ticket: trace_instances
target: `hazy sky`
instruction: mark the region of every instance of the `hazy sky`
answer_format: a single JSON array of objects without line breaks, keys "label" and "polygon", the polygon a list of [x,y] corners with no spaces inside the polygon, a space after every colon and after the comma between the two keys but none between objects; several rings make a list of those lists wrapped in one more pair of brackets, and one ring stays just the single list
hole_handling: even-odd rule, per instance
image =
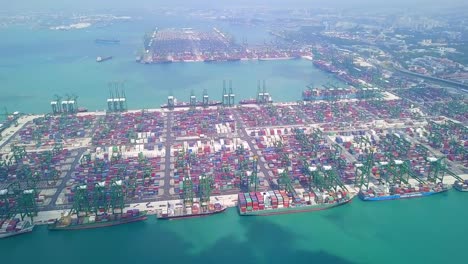
[{"label": "hazy sky", "polygon": [[259,5],[275,7],[332,7],[355,8],[378,7],[396,7],[411,8],[434,7],[450,7],[454,6],[467,5],[465,0],[215,0],[196,0],[191,1],[183,0],[0,0],[1,5],[3,10],[20,10],[18,9],[38,10],[51,9],[49,8],[71,10],[75,9],[106,8],[136,8],[140,7],[147,8],[162,6],[200,7],[217,7],[248,6]]}]

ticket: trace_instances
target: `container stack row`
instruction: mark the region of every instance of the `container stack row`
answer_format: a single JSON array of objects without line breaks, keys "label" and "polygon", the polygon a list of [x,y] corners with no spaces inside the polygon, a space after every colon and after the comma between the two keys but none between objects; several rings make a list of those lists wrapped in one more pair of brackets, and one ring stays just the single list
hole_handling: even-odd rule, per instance
[{"label": "container stack row", "polygon": [[92,115],[70,115],[68,116],[53,116],[39,117],[28,123],[19,131],[18,138],[14,139],[19,141],[22,144],[36,144],[39,142],[45,145],[50,145],[63,140],[68,140],[82,138],[89,136],[92,129],[95,124],[96,117]]},{"label": "container stack row", "polygon": [[93,145],[98,146],[126,145],[145,144],[145,149],[154,149],[154,146],[160,143],[164,134],[164,127],[166,118],[159,112],[127,112],[129,113],[115,114],[108,114],[100,120],[92,139]]},{"label": "container stack row", "polygon": [[209,109],[202,109],[204,110],[196,109],[198,110],[182,111],[175,111],[173,114],[172,128],[171,129],[175,136],[176,137],[199,137],[203,135],[208,137],[219,134],[234,133],[236,128],[230,109],[224,109],[217,110]]},{"label": "container stack row", "polygon": [[266,106],[243,106],[238,109],[239,113],[243,123],[248,127],[276,126],[291,125],[297,125],[304,124],[305,122],[303,113],[299,111],[295,108],[291,106],[279,106],[270,105]]},{"label": "container stack row", "polygon": [[[174,191],[181,194],[183,190],[183,180],[185,176],[189,174],[195,187],[199,185],[199,177],[203,174],[211,176],[214,181],[214,193],[219,193],[223,191],[228,191],[238,187],[240,183],[238,175],[240,162],[245,161],[246,169],[252,171],[252,155],[248,148],[248,144],[234,137],[234,139],[204,140],[184,142],[173,146],[172,150],[175,157],[174,171],[173,175],[174,185]],[[244,150],[243,154],[238,153],[240,148]]]}]

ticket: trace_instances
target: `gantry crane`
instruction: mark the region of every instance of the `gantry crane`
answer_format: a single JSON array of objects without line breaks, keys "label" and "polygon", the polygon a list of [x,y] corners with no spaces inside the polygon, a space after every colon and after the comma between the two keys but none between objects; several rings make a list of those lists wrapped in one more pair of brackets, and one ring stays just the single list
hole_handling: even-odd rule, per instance
[{"label": "gantry crane", "polygon": [[90,193],[88,192],[87,185],[83,184],[85,185],[80,185],[75,187],[74,194],[74,202],[69,215],[75,214],[78,216],[82,216],[83,214],[87,216],[89,213],[93,211],[92,208],[92,204],[90,201]]},{"label": "gantry crane", "polygon": [[296,192],[293,186],[287,170],[288,169],[278,169],[279,177],[278,181],[278,185],[280,190],[284,190],[293,195],[293,197],[297,197]]},{"label": "gantry crane", "polygon": [[360,190],[364,187],[368,190],[370,181],[372,169],[374,165],[374,149],[371,149],[366,155],[366,159],[364,163],[356,163],[355,166],[355,186],[359,187]]},{"label": "gantry crane", "polygon": [[308,163],[306,159],[303,159],[302,162],[302,166],[303,172],[307,175],[308,179],[308,188],[311,193],[313,191],[314,183],[318,182],[316,181],[320,181],[319,179],[321,176],[320,177],[318,169],[316,166],[312,166]]},{"label": "gantry crane", "polygon": [[16,164],[20,164],[19,163],[27,154],[24,146],[20,146],[13,144],[11,146],[11,151],[13,152],[13,156]]},{"label": "gantry crane", "polygon": [[18,213],[23,221],[25,217],[29,217],[32,221],[34,216],[37,216],[38,211],[38,207],[36,203],[37,191],[34,189],[28,189],[24,190],[21,190],[21,192],[19,196],[18,205]]},{"label": "gantry crane", "polygon": [[258,187],[259,182],[258,179],[258,157],[256,156],[253,157],[252,166],[252,171],[250,177],[250,186],[254,187],[253,188],[253,191],[256,192]]},{"label": "gantry crane", "polygon": [[97,216],[99,212],[107,212],[109,209],[110,204],[107,198],[106,182],[104,180],[103,182],[99,182],[95,184],[94,189],[92,193],[92,207],[93,211]]},{"label": "gantry crane", "polygon": [[17,204],[16,197],[20,190],[19,184],[20,183],[16,181],[14,182],[9,184],[5,189],[1,189],[0,192],[0,220],[3,219],[8,219],[16,215]]},{"label": "gantry crane", "polygon": [[114,215],[116,212],[122,214],[125,206],[125,194],[124,190],[123,181],[121,180],[112,180],[110,186],[110,207]]},{"label": "gantry crane", "polygon": [[403,183],[407,184],[409,183],[409,179],[410,177],[416,180],[421,183],[425,182],[412,172],[410,165],[408,160],[405,161],[401,160],[393,160],[389,169],[389,170],[393,177],[392,178],[392,182],[395,184],[399,184]]},{"label": "gantry crane", "polygon": [[445,158],[446,157],[435,158],[437,157],[428,157],[427,160],[430,164],[430,168],[429,166],[427,181],[435,183],[443,183],[443,179],[446,173],[454,178],[458,181],[460,182],[464,182],[464,179],[454,173],[447,168],[447,164],[444,162]]},{"label": "gantry crane", "polygon": [[335,192],[338,191],[338,187],[339,187],[343,190],[347,190],[346,186],[343,184],[338,174],[335,169],[334,169],[330,166],[325,165],[321,167],[321,170],[324,176],[324,181],[325,185],[324,186],[327,190],[331,190]]},{"label": "gantry crane", "polygon": [[202,174],[199,178],[199,184],[198,188],[199,190],[200,206],[202,211],[208,211],[210,202],[211,193],[212,189],[213,181],[212,177]]},{"label": "gantry crane", "polygon": [[186,207],[188,206],[192,206],[193,204],[194,199],[193,182],[190,175],[189,167],[187,165],[187,172],[184,176],[183,183],[183,193],[184,203]]}]

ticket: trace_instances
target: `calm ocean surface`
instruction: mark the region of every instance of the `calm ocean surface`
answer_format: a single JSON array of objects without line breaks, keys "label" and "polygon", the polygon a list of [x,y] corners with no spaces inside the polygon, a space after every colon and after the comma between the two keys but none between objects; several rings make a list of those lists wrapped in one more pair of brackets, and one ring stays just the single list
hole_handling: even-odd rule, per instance
[{"label": "calm ocean surface", "polygon": [[[468,194],[454,191],[448,193],[421,199],[366,203],[356,199],[350,204],[327,211],[266,217],[239,217],[234,207],[223,214],[205,218],[160,222],[151,217],[148,221],[103,229],[49,233],[45,227],[39,227],[31,234],[0,240],[0,258],[2,263],[205,263],[415,263],[465,263],[467,258],[466,252],[468,235]],[[222,79],[232,79],[237,99],[255,96],[257,79],[266,80],[268,88],[275,101],[296,101],[307,84],[321,85],[331,80],[328,75],[316,69],[307,60],[261,62],[207,63],[176,63],[165,65],[141,65],[134,62],[136,52],[141,48],[142,34],[155,26],[187,26],[187,24],[164,21],[143,21],[136,23],[125,23],[99,29],[93,28],[76,31],[55,31],[19,27],[0,30],[0,107],[7,107],[9,111],[40,113],[50,111],[49,102],[55,94],[78,94],[80,105],[92,110],[105,109],[109,81],[124,81],[130,108],[158,108],[171,93],[181,100],[187,100],[191,89],[200,97],[203,89],[207,89],[212,99],[221,99]],[[245,37],[250,42],[261,42],[269,37],[257,28],[224,27],[240,38]],[[95,45],[94,38],[121,38],[121,45]],[[115,59],[102,63],[95,63],[95,57],[113,55]],[[208,28],[201,22],[200,27]]]}]

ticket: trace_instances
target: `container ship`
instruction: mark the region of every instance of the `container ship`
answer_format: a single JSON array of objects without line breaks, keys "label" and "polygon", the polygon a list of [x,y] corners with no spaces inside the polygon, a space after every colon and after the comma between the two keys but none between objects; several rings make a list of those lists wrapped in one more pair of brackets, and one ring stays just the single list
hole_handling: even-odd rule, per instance
[{"label": "container ship", "polygon": [[70,230],[89,229],[112,226],[116,225],[125,224],[133,222],[143,221],[147,219],[147,211],[140,211],[137,209],[133,209],[131,210],[127,210],[127,212],[122,214],[108,214],[85,216],[73,217],[69,215],[67,216],[63,216],[48,226],[48,230]]},{"label": "container ship", "polygon": [[449,189],[448,186],[441,183],[436,184],[420,184],[417,186],[413,187],[409,185],[408,186],[400,185],[386,186],[382,186],[378,188],[370,188],[366,191],[361,190],[358,195],[363,201],[376,201],[389,200],[404,199],[422,197],[428,196],[441,193],[446,191]]},{"label": "container ship", "polygon": [[102,44],[119,44],[120,42],[120,40],[114,39],[95,39],[95,43]]},{"label": "container ship", "polygon": [[102,57],[100,56],[96,58],[96,62],[103,62],[109,60],[113,58],[112,56]]},{"label": "container ship", "polygon": [[172,204],[168,203],[167,206],[161,206],[157,214],[157,219],[166,220],[189,218],[202,217],[222,213],[226,210],[226,207],[221,205],[220,203],[210,204],[209,203],[208,208],[205,209],[195,202],[192,206],[185,206],[181,203]]},{"label": "container ship", "polygon": [[34,224],[33,224],[29,221],[20,221],[20,219],[16,218],[15,219],[9,220],[0,220],[0,238],[5,238],[18,235],[27,233],[32,232],[34,228]]},{"label": "container ship", "polygon": [[463,182],[457,180],[457,182],[456,180],[453,186],[456,190],[464,192],[468,192],[468,180],[464,180]]},{"label": "container ship", "polygon": [[[176,102],[173,107],[174,108],[186,108],[191,106],[189,102]],[[209,101],[207,105],[208,106],[217,106],[222,104],[222,102],[218,101]],[[198,102],[194,105],[197,107],[202,107],[204,106],[202,102]],[[165,108],[169,108],[169,105],[167,104],[162,104],[160,107],[164,109]]]},{"label": "container ship", "polygon": [[88,109],[83,107],[78,107],[77,111],[81,113],[86,112],[88,112]]},{"label": "container ship", "polygon": [[294,198],[293,195],[287,193],[284,191],[273,190],[275,191],[261,192],[239,193],[238,196],[238,208],[241,216],[261,216],[293,213],[314,211],[328,209],[348,203],[352,200],[352,196],[348,193],[344,191],[339,191],[335,193],[323,193],[318,191],[304,194],[304,198]]},{"label": "container ship", "polygon": [[[239,101],[239,104],[243,105],[254,104],[261,104],[261,102],[258,102],[257,99],[252,98],[250,99],[244,99]],[[268,101],[265,103],[273,103],[273,101],[271,97],[269,97]]]}]

